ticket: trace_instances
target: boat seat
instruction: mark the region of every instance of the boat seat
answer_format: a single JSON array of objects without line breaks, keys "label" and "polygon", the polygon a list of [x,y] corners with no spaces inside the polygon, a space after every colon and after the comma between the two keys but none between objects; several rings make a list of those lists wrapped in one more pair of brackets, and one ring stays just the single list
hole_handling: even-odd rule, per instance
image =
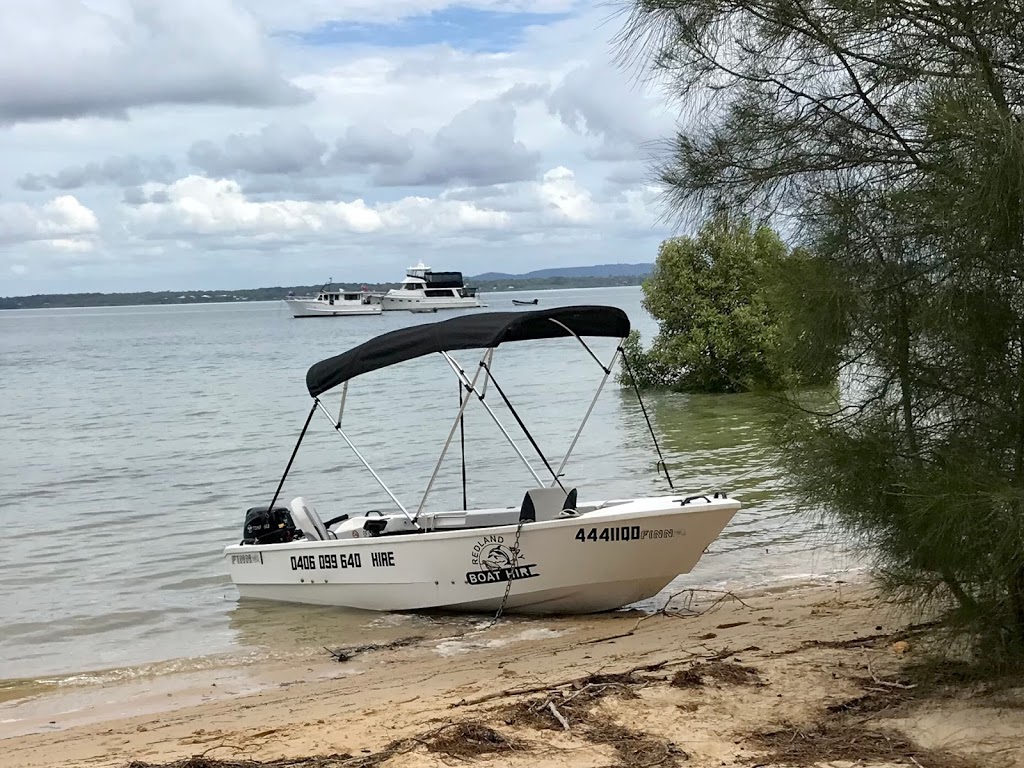
[{"label": "boat seat", "polygon": [[548,487],[544,488],[532,488],[526,491],[520,510],[520,521],[537,521],[554,520],[561,516],[564,510],[570,509],[574,511],[576,503],[576,489],[574,488],[568,493],[558,487]]},{"label": "boat seat", "polygon": [[302,497],[297,497],[290,504],[290,513],[295,524],[303,533],[304,537],[308,540],[322,540],[335,539],[336,535],[327,530],[318,514],[312,506],[307,504]]}]

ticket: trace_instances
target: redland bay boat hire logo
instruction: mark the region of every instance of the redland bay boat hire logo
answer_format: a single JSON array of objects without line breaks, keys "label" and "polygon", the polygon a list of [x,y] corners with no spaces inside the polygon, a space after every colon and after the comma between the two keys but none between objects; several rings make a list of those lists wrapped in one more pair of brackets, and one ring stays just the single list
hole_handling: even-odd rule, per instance
[{"label": "redland bay boat hire logo", "polygon": [[492,534],[483,537],[474,544],[470,562],[478,569],[466,573],[466,580],[469,585],[475,585],[513,581],[538,576],[535,564],[525,562],[520,549],[517,563],[515,545],[506,544],[503,535]]}]

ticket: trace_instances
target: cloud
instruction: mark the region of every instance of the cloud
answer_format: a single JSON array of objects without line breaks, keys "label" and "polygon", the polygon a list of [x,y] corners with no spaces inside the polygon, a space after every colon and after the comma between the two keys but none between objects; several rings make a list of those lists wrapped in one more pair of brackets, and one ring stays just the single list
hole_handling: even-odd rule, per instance
[{"label": "cloud", "polygon": [[169,185],[150,185],[146,190],[147,200],[130,211],[129,218],[134,232],[140,236],[159,239],[195,236],[231,239],[243,238],[255,241],[282,241],[380,233],[425,235],[503,227],[510,221],[504,213],[482,209],[470,203],[422,197],[409,197],[370,206],[363,200],[319,202],[286,199],[260,202],[249,199],[235,181],[190,175]]},{"label": "cloud", "polygon": [[487,185],[530,179],[536,175],[541,154],[529,149],[515,137],[516,109],[512,106],[497,99],[478,102],[458,113],[427,142],[417,135],[405,139],[413,150],[407,160],[397,163],[376,163],[373,182],[382,186],[439,186],[455,183]]},{"label": "cloud", "polygon": [[528,236],[536,238],[562,230],[588,230],[607,221],[618,221],[622,227],[651,227],[643,189],[598,201],[567,167],[560,166],[545,172],[539,180],[486,187],[470,187],[448,190],[436,196],[415,195],[373,202],[357,197],[346,200],[315,201],[290,199],[254,200],[235,181],[197,176],[186,177],[169,184],[151,184],[139,191],[144,200],[124,211],[129,235],[146,240],[202,243],[205,250],[314,242],[336,244],[362,242],[380,244],[390,241],[419,242],[429,239],[456,237],[479,243]]},{"label": "cloud", "polygon": [[345,134],[338,139],[327,163],[328,167],[342,173],[350,173],[363,172],[376,167],[394,168],[403,166],[411,161],[415,153],[414,138],[419,139],[423,134],[413,134],[399,135],[385,127],[372,128],[366,125],[354,125],[347,128]]},{"label": "cloud", "polygon": [[165,157],[148,160],[132,155],[111,157],[101,163],[95,162],[65,168],[54,174],[26,174],[17,180],[17,187],[27,191],[40,191],[50,188],[62,190],[70,190],[92,185],[132,186],[168,177],[174,172],[174,163]]},{"label": "cloud", "polygon": [[600,139],[601,144],[587,153],[591,159],[601,161],[614,161],[641,158],[648,143],[670,135],[674,124],[666,112],[657,109],[654,103],[639,90],[631,87],[620,72],[615,71],[610,65],[589,63],[572,70],[545,97],[546,106],[552,114],[557,115],[563,124],[576,134]]},{"label": "cloud", "polygon": [[[372,185],[384,187],[441,187],[453,184],[489,185],[530,179],[536,177],[540,155],[515,138],[516,110],[504,97],[479,101],[460,111],[431,136],[419,129],[399,134],[385,127],[362,124],[349,126],[331,150],[305,125],[276,123],[267,125],[257,134],[232,134],[221,144],[206,140],[194,143],[188,151],[189,161],[209,177],[231,177],[238,174],[261,175],[358,175],[367,177]],[[294,180],[282,178],[279,183],[289,187]]]},{"label": "cloud", "polygon": [[99,223],[93,211],[81,203],[72,195],[57,197],[40,206],[33,206],[23,203],[0,203],[0,247],[37,241],[41,241],[54,247],[65,250],[79,250],[88,248],[93,236],[99,232]]},{"label": "cloud", "polygon": [[549,213],[554,213],[568,224],[586,224],[594,220],[596,209],[590,192],[578,184],[572,171],[560,166],[545,173],[539,189],[539,196],[545,205]]},{"label": "cloud", "polygon": [[561,165],[545,172],[539,180],[483,187],[466,187],[449,190],[442,195],[445,199],[471,201],[479,205],[509,213],[523,231],[585,226],[597,222],[602,204],[595,200],[591,192],[581,184],[572,170]]},{"label": "cloud", "polygon": [[252,16],[231,0],[110,0],[100,5],[62,0],[0,3],[0,123],[94,116],[123,117],[128,109],[161,104],[219,104],[249,106],[288,105],[302,102],[309,96],[281,76],[261,27]]},{"label": "cloud", "polygon": [[288,174],[322,170],[322,158],[328,146],[316,137],[307,125],[277,122],[266,125],[258,134],[232,134],[220,145],[210,141],[195,142],[188,151],[189,161],[209,176],[223,176],[241,172],[253,174]]}]

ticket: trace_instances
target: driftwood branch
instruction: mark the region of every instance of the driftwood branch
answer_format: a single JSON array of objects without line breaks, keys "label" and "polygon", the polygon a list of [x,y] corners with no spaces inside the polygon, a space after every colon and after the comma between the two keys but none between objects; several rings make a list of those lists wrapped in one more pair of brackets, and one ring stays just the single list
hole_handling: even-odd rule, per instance
[{"label": "driftwood branch", "polygon": [[471,699],[463,699],[448,706],[452,708],[467,706],[473,706],[500,698],[509,698],[553,691],[560,688],[573,687],[578,688],[588,684],[596,678],[604,685],[609,677],[624,678],[639,672],[645,672],[656,671],[672,663],[668,661],[663,661],[643,665],[639,665],[619,673],[592,673],[556,682],[533,686],[513,688],[494,692]]},{"label": "driftwood branch", "polygon": [[548,700],[548,708],[552,714],[562,725],[565,731],[570,731],[570,725],[563,715],[559,712],[554,703],[555,702]]},{"label": "driftwood branch", "polygon": [[886,688],[892,688],[904,690],[911,690],[917,687],[915,684],[906,684],[893,681],[888,681],[880,679],[872,670],[870,658],[867,658],[866,663],[867,671],[873,682]]}]

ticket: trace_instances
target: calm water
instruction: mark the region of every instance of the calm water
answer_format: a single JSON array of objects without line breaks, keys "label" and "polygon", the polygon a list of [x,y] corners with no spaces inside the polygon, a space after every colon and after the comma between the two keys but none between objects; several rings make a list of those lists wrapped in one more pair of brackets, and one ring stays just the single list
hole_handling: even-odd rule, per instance
[{"label": "calm water", "polygon": [[[0,515],[0,679],[44,677],[154,663],[171,668],[286,653],[296,645],[342,644],[428,622],[468,620],[369,615],[332,610],[241,605],[219,559],[222,546],[239,538],[245,508],[269,501],[310,404],[303,380],[309,365],[387,330],[450,316],[400,313],[316,321],[294,321],[280,302],[255,304],[0,312],[0,427],[0,483],[5,499]],[[694,572],[679,581],[687,586],[742,585],[827,574],[850,564],[820,546],[824,537],[777,492],[778,478],[763,436],[763,415],[752,397],[650,396],[649,411],[678,490],[728,490],[746,506]],[[407,507],[417,504],[459,403],[455,378],[438,355],[358,378],[351,386],[344,419],[357,446]],[[560,460],[602,374],[574,339],[504,346],[496,352],[493,372],[550,458]],[[668,492],[665,480],[654,472],[656,456],[636,400],[610,381],[565,471],[584,499]],[[284,500],[304,494],[326,518],[350,509],[388,508],[388,499],[322,418],[316,417],[283,492]],[[469,505],[508,505],[519,500],[532,478],[478,404],[471,403],[465,422]],[[542,306],[598,302],[622,307],[648,341],[656,326],[641,308],[639,287],[538,292]],[[430,508],[461,507],[459,456],[456,443],[430,497]],[[511,293],[484,296],[490,309],[511,310]],[[596,340],[593,347],[605,361],[613,352],[612,340]],[[500,407],[496,411],[511,431],[515,421]],[[474,362],[471,352],[456,356],[465,367]]]}]

